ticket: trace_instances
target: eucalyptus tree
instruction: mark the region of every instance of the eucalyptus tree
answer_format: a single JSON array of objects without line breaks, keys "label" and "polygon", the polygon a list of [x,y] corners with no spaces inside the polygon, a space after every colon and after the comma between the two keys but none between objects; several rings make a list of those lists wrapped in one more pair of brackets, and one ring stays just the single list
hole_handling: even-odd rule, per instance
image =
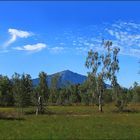
[{"label": "eucalyptus tree", "polygon": [[119,69],[119,62],[117,58],[119,50],[119,48],[111,48],[112,44],[112,42],[110,41],[104,41],[103,39],[103,43],[104,49],[102,54],[96,51],[92,51],[91,49],[88,53],[88,57],[87,55],[85,66],[92,72],[88,73],[95,79],[95,81],[94,85],[96,90],[93,92],[94,96],[96,96],[98,99],[98,104],[100,113],[101,112],[104,110],[102,109],[103,103],[103,96],[105,88],[105,81],[110,80],[114,88],[115,86],[116,88],[117,82],[116,71],[120,70]]},{"label": "eucalyptus tree", "polygon": [[48,99],[48,91],[47,78],[47,74],[44,72],[40,72],[39,75],[39,84],[35,91],[36,103],[37,104],[36,115],[38,115],[38,113],[44,113],[45,109],[44,106],[45,106]]},{"label": "eucalyptus tree", "polygon": [[87,76],[95,80],[94,85],[91,85],[95,87],[95,90],[93,92],[93,96],[99,96],[98,93],[98,83],[97,79],[98,75],[98,70],[101,64],[101,57],[97,51],[93,52],[91,49],[88,53],[88,57],[87,55],[85,66],[89,69],[90,69],[91,72],[88,73],[89,76]]}]

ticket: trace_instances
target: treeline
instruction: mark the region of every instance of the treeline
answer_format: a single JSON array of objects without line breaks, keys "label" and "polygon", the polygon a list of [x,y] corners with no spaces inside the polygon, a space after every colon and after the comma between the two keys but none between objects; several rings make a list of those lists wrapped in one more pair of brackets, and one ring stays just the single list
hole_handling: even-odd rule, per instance
[{"label": "treeline", "polygon": [[[41,96],[44,104],[47,105],[69,105],[78,104],[89,105],[98,104],[98,95],[97,98],[95,93],[94,95],[95,89],[95,83],[89,77],[83,84],[75,85],[68,85],[67,87],[63,87],[63,88],[58,87],[59,75],[54,76],[51,81],[51,85],[49,89],[46,81],[47,77],[47,74],[43,72],[40,73],[39,74],[39,85],[37,86],[33,86],[32,79],[30,75],[28,74],[22,74],[22,75],[15,73],[12,77],[12,79],[10,79],[6,76],[0,76],[0,106],[11,106],[24,107],[37,105],[37,101],[39,96]],[[119,88],[120,100],[124,102],[125,105],[129,102],[133,102],[135,103],[140,102],[140,86],[135,81],[134,86],[128,89],[120,87]],[[104,89],[103,100],[103,104],[108,103],[114,102],[116,99],[112,88],[106,88]]]}]

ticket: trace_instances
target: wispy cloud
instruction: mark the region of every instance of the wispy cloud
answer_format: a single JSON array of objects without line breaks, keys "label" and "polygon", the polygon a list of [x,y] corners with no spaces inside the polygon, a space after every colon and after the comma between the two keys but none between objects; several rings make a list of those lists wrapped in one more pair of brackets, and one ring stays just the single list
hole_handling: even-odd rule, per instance
[{"label": "wispy cloud", "polygon": [[63,47],[49,47],[48,49],[51,53],[55,53],[56,54],[64,52],[65,48]]},{"label": "wispy cloud", "polygon": [[82,29],[80,33],[74,35],[71,41],[72,42],[71,45],[72,46],[80,53],[86,53],[91,49],[101,51],[103,51],[103,47],[101,46],[102,40],[103,39],[108,40],[112,40],[113,44],[113,47],[119,47],[120,49],[120,54],[134,57],[140,58],[140,23],[136,22],[128,21],[130,22],[119,21],[117,21],[113,23],[108,23],[100,25],[93,26],[89,26],[85,28]]},{"label": "wispy cloud", "polygon": [[20,47],[16,47],[12,49],[15,49],[21,51],[36,52],[41,51],[41,50],[46,48],[48,46],[46,44],[42,43],[36,43],[38,44],[27,45]]},{"label": "wispy cloud", "polygon": [[15,42],[17,39],[18,38],[26,38],[33,35],[33,33],[26,31],[24,31],[16,29],[9,28],[8,31],[8,32],[11,36],[11,38],[7,41],[5,42],[3,46],[6,47],[7,47],[11,44]]},{"label": "wispy cloud", "polygon": [[110,27],[106,28],[106,30],[110,36],[111,36],[115,46],[116,46],[120,47],[121,51],[120,53],[124,55],[127,55],[140,58],[140,25],[139,23],[131,22],[124,22],[121,21],[117,22],[111,25]]},{"label": "wispy cloud", "polygon": [[[125,21],[117,21],[113,23],[107,23],[100,25],[93,25],[83,28],[65,31],[66,32],[57,35],[52,44],[37,43],[37,44],[30,45],[30,41],[28,45],[16,47],[13,49],[31,52],[35,51],[39,51],[45,48],[47,48],[50,53],[54,53],[56,54],[64,52],[73,53],[77,53],[83,54],[81,53],[87,54],[87,52],[91,49],[96,50],[101,52],[103,51],[103,47],[101,46],[102,40],[103,39],[108,40],[112,40],[113,44],[113,47],[119,47],[120,49],[120,54],[135,57],[140,58],[140,23],[132,21],[127,22]],[[11,36],[11,38],[3,45],[6,47],[13,43],[19,38],[27,38],[33,35],[33,33],[31,32],[14,29],[9,28],[8,31]]]},{"label": "wispy cloud", "polygon": [[[49,48],[48,45],[47,45],[44,43],[29,44],[21,46],[14,47],[11,49],[15,50],[20,51],[33,52],[37,52],[42,50],[46,48],[47,48],[49,52],[56,54],[64,52],[65,48],[62,46],[67,45],[64,42],[60,41],[59,43],[55,43],[55,46],[54,47],[50,47],[52,46],[51,44]],[[10,48],[6,48],[9,46],[13,43],[19,38],[27,38],[33,35],[33,33],[31,32],[20,30],[10,28],[9,27],[8,32],[11,36],[11,37],[8,41],[7,40],[4,44],[2,48],[2,52],[1,50],[2,54],[4,52],[6,52],[10,50]]]}]

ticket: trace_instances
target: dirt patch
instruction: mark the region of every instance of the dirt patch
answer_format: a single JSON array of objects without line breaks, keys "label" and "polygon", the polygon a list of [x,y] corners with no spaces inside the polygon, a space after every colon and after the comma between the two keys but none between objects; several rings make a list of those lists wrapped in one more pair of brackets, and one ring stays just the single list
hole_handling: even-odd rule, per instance
[{"label": "dirt patch", "polygon": [[70,114],[72,115],[68,115],[66,116],[70,116],[83,117],[87,117],[92,115],[86,114]]}]

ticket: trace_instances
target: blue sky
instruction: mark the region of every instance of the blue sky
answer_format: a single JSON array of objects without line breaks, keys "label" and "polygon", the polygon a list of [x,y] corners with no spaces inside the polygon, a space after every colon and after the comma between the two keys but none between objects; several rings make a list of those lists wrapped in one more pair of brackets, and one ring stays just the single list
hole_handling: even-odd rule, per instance
[{"label": "blue sky", "polygon": [[84,65],[88,50],[93,49],[102,52],[101,44],[102,38],[113,41],[113,45],[121,48],[119,57],[120,63],[120,71],[118,75],[118,80],[121,85],[126,87],[130,87],[134,81],[140,82],[140,76],[138,73],[140,66],[138,63],[140,56],[140,2],[110,2],[92,2],[74,1],[52,2],[48,1],[36,2],[5,2],[1,1],[0,4],[0,73],[11,77],[14,72],[23,73],[23,72],[31,74],[33,78],[37,78],[39,71],[44,71],[49,74],[68,69],[78,73],[86,75],[88,71]]}]

